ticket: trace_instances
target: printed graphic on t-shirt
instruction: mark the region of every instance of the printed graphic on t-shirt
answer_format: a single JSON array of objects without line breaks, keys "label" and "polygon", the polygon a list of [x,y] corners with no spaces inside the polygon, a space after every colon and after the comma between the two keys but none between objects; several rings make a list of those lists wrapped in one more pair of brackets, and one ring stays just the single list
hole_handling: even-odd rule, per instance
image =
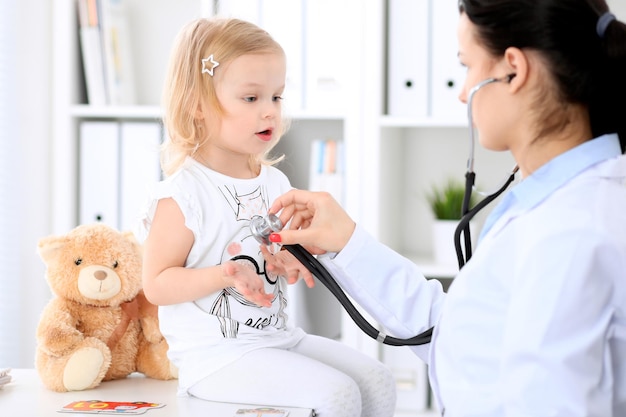
[{"label": "printed graphic on t-shirt", "polygon": [[280,329],[285,327],[287,318],[285,311],[287,301],[284,295],[284,290],[279,277],[265,270],[266,263],[260,252],[259,244],[251,234],[249,224],[252,217],[256,215],[266,215],[269,205],[266,187],[258,186],[249,191],[239,189],[234,185],[218,187],[232,211],[234,219],[239,225],[238,229],[225,245],[220,262],[233,261],[252,269],[265,282],[265,292],[273,294],[272,306],[268,308],[260,307],[244,298],[235,288],[231,287],[222,290],[211,306],[208,312],[218,317],[222,334],[225,338],[236,338],[240,331],[241,324],[257,329],[262,329],[268,326]]}]

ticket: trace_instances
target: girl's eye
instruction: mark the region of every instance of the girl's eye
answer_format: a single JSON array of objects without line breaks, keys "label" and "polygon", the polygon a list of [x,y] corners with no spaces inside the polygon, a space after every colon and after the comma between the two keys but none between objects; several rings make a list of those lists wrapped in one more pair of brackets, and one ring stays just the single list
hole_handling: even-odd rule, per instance
[{"label": "girl's eye", "polygon": [[256,101],[256,97],[244,97],[244,101],[248,102],[252,102]]},{"label": "girl's eye", "polygon": [[282,100],[284,98],[281,96],[275,96],[272,98],[274,99],[272,100],[277,102]]}]

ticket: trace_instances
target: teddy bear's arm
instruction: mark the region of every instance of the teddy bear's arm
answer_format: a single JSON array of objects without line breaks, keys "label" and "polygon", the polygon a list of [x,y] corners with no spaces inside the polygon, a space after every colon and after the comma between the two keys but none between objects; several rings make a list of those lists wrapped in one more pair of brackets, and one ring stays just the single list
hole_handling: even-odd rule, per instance
[{"label": "teddy bear's arm", "polygon": [[37,331],[37,336],[39,347],[51,355],[62,355],[68,352],[85,338],[77,328],[79,320],[73,316],[63,303],[56,299],[50,302],[45,308],[40,319]]},{"label": "teddy bear's arm", "polygon": [[139,308],[139,316],[142,332],[145,338],[151,343],[155,344],[160,342],[163,338],[159,328],[158,315],[158,307],[147,300],[142,290],[137,294],[136,298]]}]

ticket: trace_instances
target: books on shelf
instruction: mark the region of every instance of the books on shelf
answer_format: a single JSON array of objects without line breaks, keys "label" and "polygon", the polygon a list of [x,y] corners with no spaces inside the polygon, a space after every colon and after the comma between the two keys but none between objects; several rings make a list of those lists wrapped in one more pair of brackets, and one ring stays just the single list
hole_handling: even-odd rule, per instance
[{"label": "books on shelf", "polygon": [[82,57],[83,68],[87,91],[87,98],[89,103],[95,105],[103,105],[107,104],[107,98],[101,39],[99,26],[97,9],[95,0],[78,0],[79,26],[79,33]]},{"label": "books on shelf", "polygon": [[131,46],[130,31],[125,0],[78,0],[79,29],[83,68],[86,83],[88,103],[92,105],[131,105],[136,103]]},{"label": "books on shelf", "polygon": [[339,203],[343,204],[344,184],[343,145],[342,141],[331,139],[316,139],[311,142],[311,151],[309,185],[310,191],[328,191]]}]

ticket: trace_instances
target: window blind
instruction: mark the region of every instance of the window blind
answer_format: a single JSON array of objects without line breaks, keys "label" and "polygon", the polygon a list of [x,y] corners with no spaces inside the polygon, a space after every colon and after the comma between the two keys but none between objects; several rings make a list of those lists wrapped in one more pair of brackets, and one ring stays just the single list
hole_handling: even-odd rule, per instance
[{"label": "window blind", "polygon": [[16,49],[17,29],[15,24],[17,15],[17,0],[0,0],[0,7],[0,367],[18,367],[20,358],[20,317],[21,283],[19,243],[19,207],[20,202],[18,184],[15,180],[19,160],[18,133],[16,104],[17,100],[16,71],[15,65],[17,53]]}]

